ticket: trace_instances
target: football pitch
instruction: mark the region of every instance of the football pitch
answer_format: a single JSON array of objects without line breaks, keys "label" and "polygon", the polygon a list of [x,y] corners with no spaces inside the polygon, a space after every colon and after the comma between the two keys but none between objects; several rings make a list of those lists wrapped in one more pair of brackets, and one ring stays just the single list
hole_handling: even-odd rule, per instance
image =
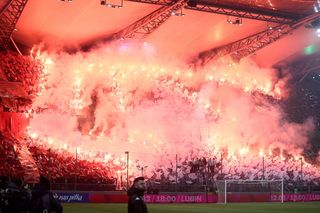
[{"label": "football pitch", "polygon": [[[284,213],[288,212],[293,213],[320,213],[320,202],[312,202],[304,203],[299,203],[256,203],[234,204],[226,204],[228,205],[220,204],[148,204],[149,213],[221,213],[246,213],[250,212],[257,213]],[[64,204],[64,213],[127,213],[127,206],[124,204]]]}]

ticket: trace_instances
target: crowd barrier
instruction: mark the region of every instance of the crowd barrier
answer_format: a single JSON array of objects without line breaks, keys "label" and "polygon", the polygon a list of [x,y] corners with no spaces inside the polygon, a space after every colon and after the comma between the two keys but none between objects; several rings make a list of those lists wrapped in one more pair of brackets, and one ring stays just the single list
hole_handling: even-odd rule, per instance
[{"label": "crowd barrier", "polygon": [[216,203],[217,201],[217,195],[207,194],[209,195],[203,194],[161,194],[157,195],[145,195],[144,200],[148,203]]},{"label": "crowd barrier", "polygon": [[[285,194],[284,197],[284,202],[303,202],[316,201],[320,201],[320,194]],[[271,195],[271,201],[274,202],[281,201],[281,195]]]},{"label": "crowd barrier", "polygon": [[[128,199],[127,195],[124,193],[119,194],[107,193],[77,193],[55,192],[54,197],[62,203],[126,203]],[[146,203],[218,203],[218,195],[214,194],[168,194],[150,195],[146,194],[144,198]],[[228,194],[228,203],[239,202],[281,202],[281,195],[277,194],[237,194]],[[299,202],[320,201],[320,194],[284,194],[284,202]]]}]

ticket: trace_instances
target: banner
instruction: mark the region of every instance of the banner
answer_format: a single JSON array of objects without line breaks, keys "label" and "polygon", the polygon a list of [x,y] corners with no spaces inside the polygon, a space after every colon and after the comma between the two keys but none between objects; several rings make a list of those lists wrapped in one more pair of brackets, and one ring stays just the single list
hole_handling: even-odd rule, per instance
[{"label": "banner", "polygon": [[[217,196],[215,195],[197,194],[168,194],[154,195],[152,194],[148,195],[148,194],[144,196],[144,201],[147,203],[207,203],[205,202],[213,203],[217,202]],[[89,202],[92,203],[125,203],[129,200],[126,194],[89,194]]]},{"label": "banner", "polygon": [[89,194],[85,193],[63,193],[57,192],[59,193],[53,193],[54,198],[60,202],[63,203],[88,203],[89,201]]},{"label": "banner", "polygon": [[145,202],[150,203],[208,203],[216,203],[217,201],[217,196],[213,195],[199,194],[162,194],[160,195],[145,195],[144,198]]},{"label": "banner", "polygon": [[[118,194],[110,193],[69,193],[57,192],[52,195],[60,202],[63,203],[125,203],[129,200],[125,193]],[[156,195],[152,194],[148,194],[144,196],[145,203],[217,203],[218,196],[213,194],[161,194]],[[257,194],[253,193],[251,194],[236,193],[232,194],[228,194],[227,201],[229,203],[254,202],[281,202],[281,194]],[[299,202],[316,201],[320,201],[320,194],[284,194],[284,202]]]},{"label": "banner", "polygon": [[[284,202],[299,202],[316,201],[320,201],[320,194],[284,194]],[[278,194],[275,194],[271,195],[271,202],[281,202],[282,196]]]},{"label": "banner", "polygon": [[128,196],[125,194],[113,194],[91,193],[93,194],[89,194],[89,202],[92,203],[127,203],[128,201]]}]

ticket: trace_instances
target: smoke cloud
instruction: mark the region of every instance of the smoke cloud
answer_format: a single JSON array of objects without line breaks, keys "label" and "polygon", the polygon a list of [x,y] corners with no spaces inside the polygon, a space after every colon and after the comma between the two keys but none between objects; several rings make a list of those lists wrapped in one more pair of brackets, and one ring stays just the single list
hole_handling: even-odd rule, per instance
[{"label": "smoke cloud", "polygon": [[79,52],[72,54],[61,52],[42,52],[40,55],[46,66],[40,93],[33,102],[33,109],[42,108],[42,113],[32,115],[29,131],[34,137],[47,138],[43,143],[60,148],[66,148],[72,152],[77,148],[84,153],[105,152],[107,157],[114,156],[124,158],[124,152],[129,150],[132,161],[138,160],[146,165],[155,165],[166,162],[166,158],[173,158],[177,154],[182,157],[196,153],[204,155],[213,155],[222,150],[227,150],[228,155],[240,155],[247,152],[254,153],[262,152],[267,153],[275,149],[285,150],[294,155],[300,155],[307,144],[308,138],[314,127],[312,118],[301,124],[291,123],[286,120],[277,102],[287,96],[285,85],[286,79],[278,79],[274,70],[258,68],[253,61],[246,60],[236,64],[225,58],[200,69],[195,70],[169,54],[157,52],[149,43],[122,42],[110,45],[103,45],[89,52]]}]

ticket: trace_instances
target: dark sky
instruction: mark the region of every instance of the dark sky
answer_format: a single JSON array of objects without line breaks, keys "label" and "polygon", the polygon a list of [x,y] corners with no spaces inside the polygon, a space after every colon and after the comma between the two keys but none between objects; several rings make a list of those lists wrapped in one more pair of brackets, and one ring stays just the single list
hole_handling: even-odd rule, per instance
[{"label": "dark sky", "polygon": [[316,127],[316,129],[313,135],[310,135],[309,141],[312,146],[306,149],[305,152],[306,156],[309,156],[314,159],[317,155],[317,153],[320,149],[320,70],[316,70],[310,74],[301,81],[300,82],[301,78],[297,78],[290,83],[291,92],[289,98],[285,101],[282,104],[284,110],[287,115],[287,119],[293,122],[300,123],[304,122],[307,118],[313,117]]}]

